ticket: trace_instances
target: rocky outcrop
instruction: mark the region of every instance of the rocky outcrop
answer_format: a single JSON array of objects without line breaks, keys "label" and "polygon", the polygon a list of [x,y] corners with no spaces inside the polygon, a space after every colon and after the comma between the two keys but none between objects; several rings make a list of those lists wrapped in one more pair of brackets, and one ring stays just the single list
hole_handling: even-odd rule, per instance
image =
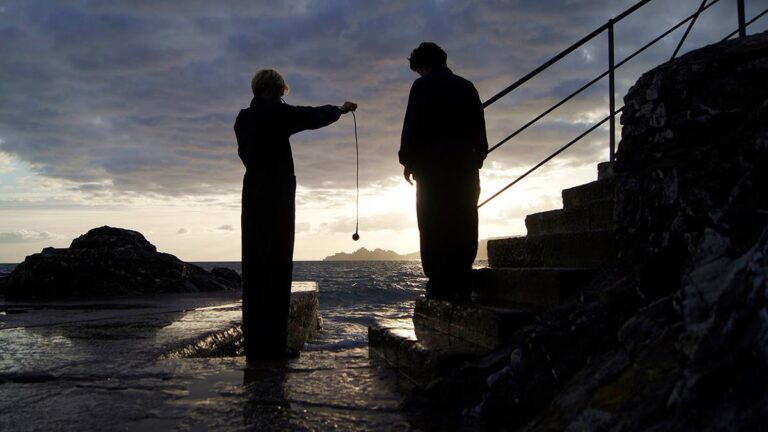
[{"label": "rocky outcrop", "polygon": [[5,291],[5,282],[10,273],[0,271],[0,295],[3,295]]},{"label": "rocky outcrop", "polygon": [[622,139],[614,168],[616,189],[614,213],[620,268],[598,274],[579,299],[549,310],[513,335],[508,344],[480,361],[468,363],[413,396],[414,407],[428,406],[510,430],[543,431],[598,431],[763,430],[768,416],[768,301],[768,79],[768,32],[703,48],[643,74],[625,98]]},{"label": "rocky outcrop", "polygon": [[622,227],[619,238],[623,261],[638,272],[642,284],[641,293],[649,299],[658,298],[679,289],[683,275],[682,269],[713,229],[732,241],[735,248],[743,252],[754,245],[768,219],[768,162],[765,157],[768,143],[768,32],[740,41],[733,41],[704,48],[661,66],[643,75],[625,97],[622,136],[614,169],[619,175],[615,212],[618,226]]},{"label": "rocky outcrop", "polygon": [[40,253],[29,256],[12,271],[5,281],[6,300],[41,300],[120,295],[177,292],[190,292],[240,289],[240,276],[228,269],[215,269],[210,273],[199,267],[182,261],[170,254],[160,253],[140,232],[104,226],[92,230],[72,241],[70,248],[46,248]]}]

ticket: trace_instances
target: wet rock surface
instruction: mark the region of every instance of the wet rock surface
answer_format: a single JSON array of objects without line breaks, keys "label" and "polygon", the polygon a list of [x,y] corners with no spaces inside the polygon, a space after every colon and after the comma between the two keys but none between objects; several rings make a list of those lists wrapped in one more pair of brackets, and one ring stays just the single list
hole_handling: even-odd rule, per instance
[{"label": "wet rock surface", "polygon": [[[365,347],[331,350],[308,347],[297,359],[269,363],[247,364],[243,357],[178,358],[165,355],[216,333],[223,333],[239,324],[241,311],[238,292],[210,292],[52,302],[0,302],[0,431],[51,430],[73,431],[88,430],[235,430],[411,430],[410,420],[400,408],[401,397],[387,372],[371,367]],[[324,335],[319,331],[315,342],[322,345]]]},{"label": "wet rock surface", "polygon": [[[319,305],[319,292],[316,282],[301,282],[293,281],[292,288],[288,324],[287,346],[299,352],[303,349],[306,342],[313,339],[321,328],[321,321],[318,315]],[[214,331],[188,345],[165,354],[164,358],[193,358],[245,356],[244,339],[241,324],[234,326],[221,331]]]},{"label": "wet rock surface", "polygon": [[80,298],[92,296],[119,295],[133,295],[145,293],[191,292],[240,289],[240,277],[236,272],[226,269],[215,269],[209,272],[198,266],[184,262],[172,255],[160,252],[139,232],[106,226],[93,229],[74,240],[69,248],[46,248],[40,253],[29,256],[6,277],[4,282],[0,281],[0,289],[4,286],[6,298],[10,300],[39,300]]},{"label": "wet rock surface", "polygon": [[478,361],[469,362],[410,395],[409,404],[428,413],[447,409],[458,420],[511,430],[540,431],[598,431],[763,430],[768,416],[768,297],[768,79],[768,32],[697,50],[644,74],[625,98],[623,137],[614,167],[618,269],[602,270],[587,284],[581,297],[548,310],[511,336],[506,346]]}]

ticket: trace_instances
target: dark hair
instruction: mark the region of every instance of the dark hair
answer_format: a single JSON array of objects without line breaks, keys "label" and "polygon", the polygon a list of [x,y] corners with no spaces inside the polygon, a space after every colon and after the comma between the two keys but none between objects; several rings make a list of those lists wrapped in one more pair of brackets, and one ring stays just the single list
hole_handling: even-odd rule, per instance
[{"label": "dark hair", "polygon": [[432,42],[422,42],[417,48],[412,51],[409,60],[411,70],[415,70],[419,68],[433,68],[447,65],[447,55],[445,51],[436,44]]}]

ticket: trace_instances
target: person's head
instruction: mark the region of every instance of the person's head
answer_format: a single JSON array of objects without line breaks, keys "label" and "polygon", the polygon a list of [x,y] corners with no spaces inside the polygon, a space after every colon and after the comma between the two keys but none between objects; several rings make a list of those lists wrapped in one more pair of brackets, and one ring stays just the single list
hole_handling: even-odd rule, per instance
[{"label": "person's head", "polygon": [[412,51],[409,60],[410,69],[421,74],[425,71],[428,71],[437,67],[443,67],[447,66],[447,55],[445,51],[436,44],[432,42],[422,42],[417,48]]},{"label": "person's head", "polygon": [[251,82],[251,87],[254,97],[273,98],[279,98],[288,93],[289,88],[282,76],[276,71],[272,69],[262,69],[257,71]]}]

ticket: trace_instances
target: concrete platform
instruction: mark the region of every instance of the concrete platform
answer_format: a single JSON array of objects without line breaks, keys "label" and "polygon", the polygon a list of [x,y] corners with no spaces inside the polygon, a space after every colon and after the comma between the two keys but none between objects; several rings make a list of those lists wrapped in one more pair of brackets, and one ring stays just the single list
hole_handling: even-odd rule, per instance
[{"label": "concrete platform", "polygon": [[[240,321],[240,291],[97,299],[73,302],[25,303],[0,301],[0,431],[51,430],[71,431],[88,430],[325,430],[338,425],[356,425],[367,430],[384,430],[395,425],[401,430],[407,430],[407,420],[398,409],[402,397],[379,376],[383,372],[370,366],[366,349],[361,347],[342,350],[308,350],[298,358],[272,364],[248,365],[243,357],[176,357],[167,355],[216,334],[222,334],[236,327]],[[316,284],[310,284],[296,290],[295,297],[306,297],[316,293]]]},{"label": "concrete platform", "polygon": [[[300,351],[306,342],[312,339],[321,326],[318,315],[318,308],[319,304],[317,283],[296,281],[292,285],[291,300],[289,314],[288,337],[287,345],[296,350]],[[165,358],[220,357],[244,355],[243,335],[240,322],[226,329],[214,331],[186,345],[164,354]]]}]

